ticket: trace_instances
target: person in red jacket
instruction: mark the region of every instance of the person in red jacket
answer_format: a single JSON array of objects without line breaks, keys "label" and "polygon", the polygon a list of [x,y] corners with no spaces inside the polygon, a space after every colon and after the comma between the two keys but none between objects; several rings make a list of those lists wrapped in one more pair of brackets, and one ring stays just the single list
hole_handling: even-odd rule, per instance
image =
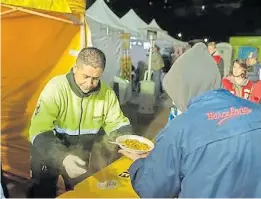
[{"label": "person in red jacket", "polygon": [[243,60],[235,60],[233,64],[232,71],[228,76],[222,80],[223,87],[228,90],[233,94],[239,97],[253,101],[253,97],[250,97],[254,86],[252,80],[249,80],[246,78],[247,74],[247,65],[245,61]]},{"label": "person in red jacket", "polygon": [[211,55],[213,59],[217,65],[219,69],[221,76],[222,79],[224,76],[224,61],[218,51],[216,47],[216,43],[214,42],[209,42],[208,45],[208,50]]}]

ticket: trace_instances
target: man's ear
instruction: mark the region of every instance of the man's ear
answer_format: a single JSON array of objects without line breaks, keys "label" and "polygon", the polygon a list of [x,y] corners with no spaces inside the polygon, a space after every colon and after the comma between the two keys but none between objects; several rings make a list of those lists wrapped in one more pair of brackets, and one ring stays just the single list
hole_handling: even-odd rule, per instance
[{"label": "man's ear", "polygon": [[73,72],[75,75],[75,73],[77,69],[77,67],[76,64],[73,68]]}]

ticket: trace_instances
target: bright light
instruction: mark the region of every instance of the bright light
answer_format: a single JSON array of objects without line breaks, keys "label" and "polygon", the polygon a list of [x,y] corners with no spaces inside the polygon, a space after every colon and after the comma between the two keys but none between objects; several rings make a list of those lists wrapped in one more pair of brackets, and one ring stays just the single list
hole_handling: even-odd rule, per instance
[{"label": "bright light", "polygon": [[167,0],[163,1],[166,3],[169,1]]},{"label": "bright light", "polygon": [[143,45],[144,49],[147,50],[150,48],[150,42],[144,42]]},{"label": "bright light", "polygon": [[149,3],[149,5],[152,5],[153,4],[151,0]]},{"label": "bright light", "polygon": [[110,1],[111,0],[107,0],[108,4]]},{"label": "bright light", "polygon": [[132,36],[129,38],[132,40],[137,40],[139,38]]},{"label": "bright light", "polygon": [[201,9],[202,7],[202,10],[205,10],[205,5],[202,5]]},{"label": "bright light", "polygon": [[204,42],[208,42],[208,39],[206,38],[205,37]]},{"label": "bright light", "polygon": [[178,33],[178,37],[182,37],[182,33]]}]

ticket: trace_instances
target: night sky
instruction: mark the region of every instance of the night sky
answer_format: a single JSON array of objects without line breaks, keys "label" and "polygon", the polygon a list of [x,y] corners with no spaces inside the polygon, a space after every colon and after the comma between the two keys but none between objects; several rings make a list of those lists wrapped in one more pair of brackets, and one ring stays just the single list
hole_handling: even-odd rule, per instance
[{"label": "night sky", "polygon": [[[218,42],[223,41],[228,41],[230,36],[241,35],[261,35],[261,0],[109,0],[109,2],[105,1],[109,6],[120,18],[132,8],[145,22],[149,23],[154,18],[163,29],[168,31],[171,36],[178,38],[177,34],[181,32],[183,36],[181,39],[185,41],[196,39],[201,39],[208,38],[209,40]],[[91,6],[95,0],[87,0],[87,6]]]}]

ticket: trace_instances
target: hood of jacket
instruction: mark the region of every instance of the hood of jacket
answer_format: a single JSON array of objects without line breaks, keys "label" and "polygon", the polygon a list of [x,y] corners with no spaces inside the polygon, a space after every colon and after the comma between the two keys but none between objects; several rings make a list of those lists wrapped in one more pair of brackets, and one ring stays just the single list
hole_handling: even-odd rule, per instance
[{"label": "hood of jacket", "polygon": [[165,76],[163,80],[163,87],[178,109],[183,112],[186,111],[189,103],[193,98],[202,94],[209,91],[221,88],[221,78],[219,70],[212,57],[209,53],[205,44],[201,43],[198,43],[188,50],[176,60],[169,71]]}]

